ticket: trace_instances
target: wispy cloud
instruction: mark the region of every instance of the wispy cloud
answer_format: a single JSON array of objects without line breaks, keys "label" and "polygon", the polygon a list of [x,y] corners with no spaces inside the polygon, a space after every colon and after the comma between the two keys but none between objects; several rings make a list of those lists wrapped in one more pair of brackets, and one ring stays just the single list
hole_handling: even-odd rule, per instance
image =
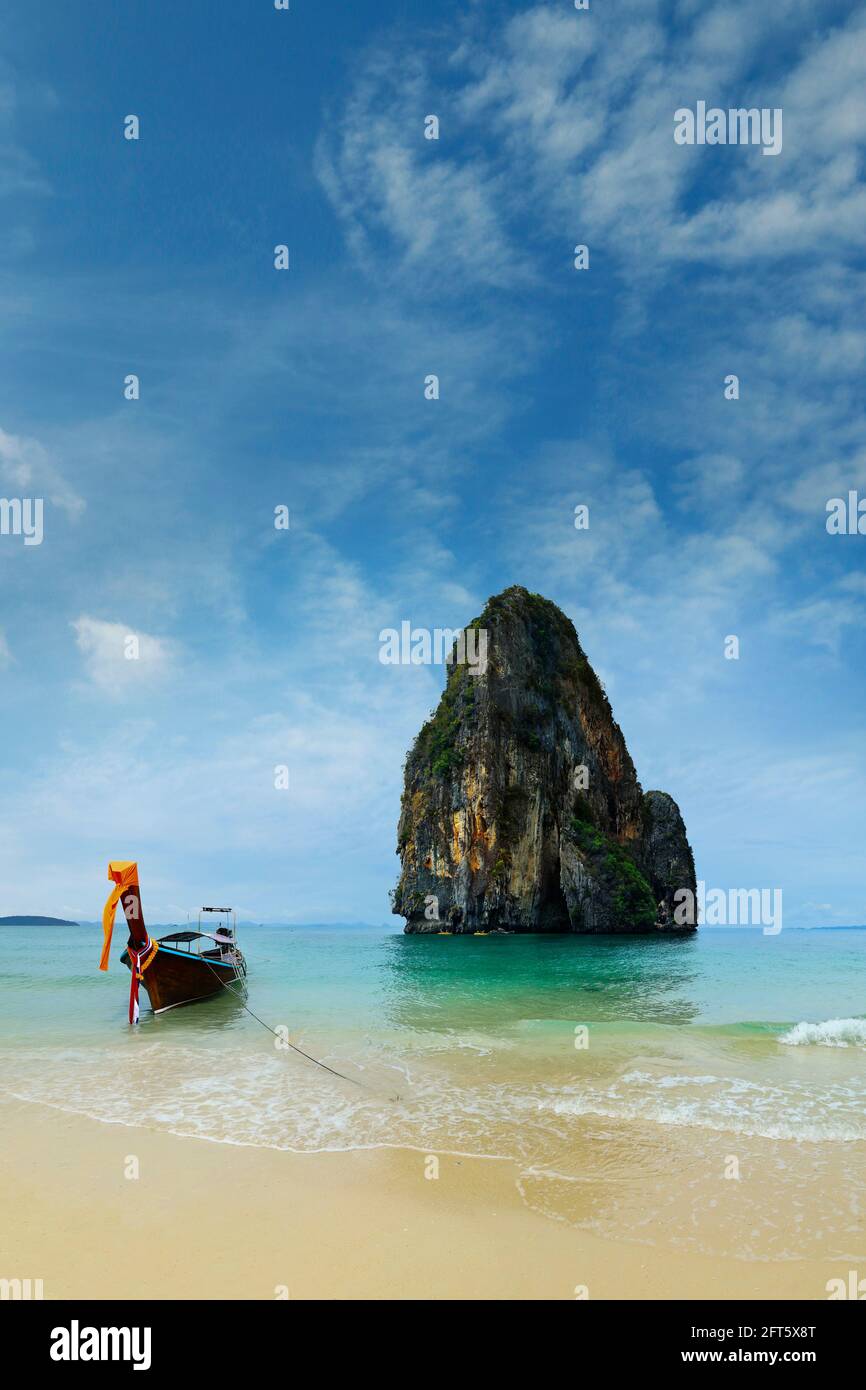
[{"label": "wispy cloud", "polygon": [[[742,0],[693,10],[680,5],[683,22],[675,30],[664,22],[659,4],[627,0],[616,8],[616,44],[597,17],[540,4],[510,17],[494,32],[479,16],[466,21],[458,40],[445,28],[423,51],[400,35],[371,55],[320,151],[319,176],[349,231],[352,247],[382,269],[382,233],[400,253],[402,270],[423,280],[509,287],[539,277],[538,225],[563,242],[596,240],[626,263],[633,283],[696,260],[713,266],[761,259],[859,248],[866,201],[858,170],[866,133],[864,17],[835,5],[842,23],[816,40],[813,6],[804,0],[785,0],[759,11]],[[725,107],[783,107],[785,126],[783,158],[764,160],[757,149],[685,148],[673,143],[673,111],[700,99]],[[439,143],[423,139],[423,116],[438,109],[443,125]],[[765,63],[781,39],[785,42],[786,64]],[[791,65],[787,55],[798,40],[804,45]]]},{"label": "wispy cloud", "polygon": [[50,184],[33,155],[28,151],[21,138],[22,115],[32,108],[48,109],[55,104],[55,97],[50,88],[38,81],[24,82],[7,60],[0,57],[0,199],[3,203],[3,229],[0,233],[0,260],[16,261],[33,250],[34,236],[27,212],[31,198],[42,199],[50,193]]},{"label": "wispy cloud", "polygon": [[0,428],[0,479],[4,487],[16,489],[19,494],[46,498],[74,520],[84,511],[85,501],[74,491],[56,465],[48,452],[38,440],[9,434]]}]

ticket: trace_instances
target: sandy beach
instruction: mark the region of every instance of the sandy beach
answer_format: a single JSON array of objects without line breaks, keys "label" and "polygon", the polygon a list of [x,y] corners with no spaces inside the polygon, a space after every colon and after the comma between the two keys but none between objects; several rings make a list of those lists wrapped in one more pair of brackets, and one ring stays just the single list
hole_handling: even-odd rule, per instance
[{"label": "sandy beach", "polygon": [[[582,1285],[591,1299],[826,1298],[826,1279],[846,1273],[839,1262],[726,1260],[604,1240],[526,1209],[517,1190],[515,1166],[506,1161],[439,1156],[439,1179],[425,1178],[428,1156],[407,1150],[301,1155],[176,1137],[168,1133],[95,1121],[38,1104],[5,1101],[0,1107],[5,1142],[1,1168],[4,1196],[2,1277],[42,1278],[45,1298],[250,1299],[299,1299],[573,1299]],[[133,1157],[138,1160],[139,1179],[124,1177]]]}]

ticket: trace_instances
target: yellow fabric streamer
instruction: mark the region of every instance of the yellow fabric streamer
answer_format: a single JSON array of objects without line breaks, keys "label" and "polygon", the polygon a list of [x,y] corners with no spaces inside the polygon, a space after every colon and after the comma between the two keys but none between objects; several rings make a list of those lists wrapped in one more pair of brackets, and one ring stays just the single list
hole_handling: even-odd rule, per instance
[{"label": "yellow fabric streamer", "polygon": [[139,970],[138,977],[141,981],[144,972],[152,963],[159,948],[157,941],[151,940],[149,952],[145,960],[139,962]]},{"label": "yellow fabric streamer", "polygon": [[115,885],[110,894],[103,911],[104,942],[99,967],[103,972],[108,970],[111,944],[117,904],[125,891],[129,888],[138,886],[137,863],[128,861],[111,861],[108,867],[108,877]]}]

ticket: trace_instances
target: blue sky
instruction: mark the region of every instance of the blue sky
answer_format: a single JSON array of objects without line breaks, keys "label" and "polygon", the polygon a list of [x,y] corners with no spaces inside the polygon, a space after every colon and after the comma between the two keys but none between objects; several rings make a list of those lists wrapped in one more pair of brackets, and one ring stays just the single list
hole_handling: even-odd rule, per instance
[{"label": "blue sky", "polygon": [[[783,888],[786,926],[866,922],[864,642],[866,536],[828,536],[827,499],[866,487],[866,188],[866,20],[843,0],[775,0],[772,5],[676,0],[610,0],[610,4],[356,3],[185,1],[34,0],[0,22],[0,496],[45,498],[44,543],[0,535],[0,718],[5,737],[0,805],[0,911],[97,917],[109,857],[140,860],[145,913],[165,922],[216,896],[255,920],[388,921],[403,756],[442,688],[442,668],[382,666],[377,637],[384,626],[457,627],[477,615],[488,595],[519,582],[563,606],[606,686],[644,786],[666,788],[679,802],[707,885]],[[783,108],[783,151],[674,144],[674,110],[697,104]],[[572,268],[575,244],[590,246],[590,270]],[[277,243],[290,246],[291,270],[272,268]],[[126,374],[140,375],[141,400],[124,400]],[[590,530],[574,530],[576,504],[590,505]],[[142,122],[138,142],[122,138],[128,113]],[[740,400],[724,400],[727,374],[740,376]],[[426,115],[440,117],[440,140],[424,140]],[[140,660],[123,659],[126,635],[139,636]],[[726,635],[740,637],[740,660],[724,660]],[[277,505],[290,507],[290,531],[273,528]],[[440,400],[423,398],[429,373],[440,376]],[[276,790],[273,768],[285,764],[290,787]]]}]

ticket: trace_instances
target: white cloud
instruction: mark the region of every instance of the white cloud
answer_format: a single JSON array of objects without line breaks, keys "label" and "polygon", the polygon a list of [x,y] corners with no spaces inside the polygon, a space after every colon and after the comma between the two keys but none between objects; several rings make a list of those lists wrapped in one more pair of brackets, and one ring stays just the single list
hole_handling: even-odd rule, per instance
[{"label": "white cloud", "polygon": [[823,463],[803,471],[799,477],[793,478],[784,499],[789,507],[800,513],[819,519],[823,528],[826,521],[826,502],[835,497],[847,498],[848,490],[855,489],[866,490],[866,449],[858,457]]},{"label": "white cloud", "polygon": [[166,676],[172,667],[172,645],[164,639],[152,636],[122,623],[107,622],[83,615],[72,623],[78,647],[82,654],[89,681],[103,693],[118,695],[140,685],[149,684]]},{"label": "white cloud", "polygon": [[46,498],[49,502],[65,511],[71,519],[78,519],[86,504],[69,485],[54,463],[48,451],[35,439],[12,435],[0,429],[0,476],[4,487],[16,490],[16,495]]}]

